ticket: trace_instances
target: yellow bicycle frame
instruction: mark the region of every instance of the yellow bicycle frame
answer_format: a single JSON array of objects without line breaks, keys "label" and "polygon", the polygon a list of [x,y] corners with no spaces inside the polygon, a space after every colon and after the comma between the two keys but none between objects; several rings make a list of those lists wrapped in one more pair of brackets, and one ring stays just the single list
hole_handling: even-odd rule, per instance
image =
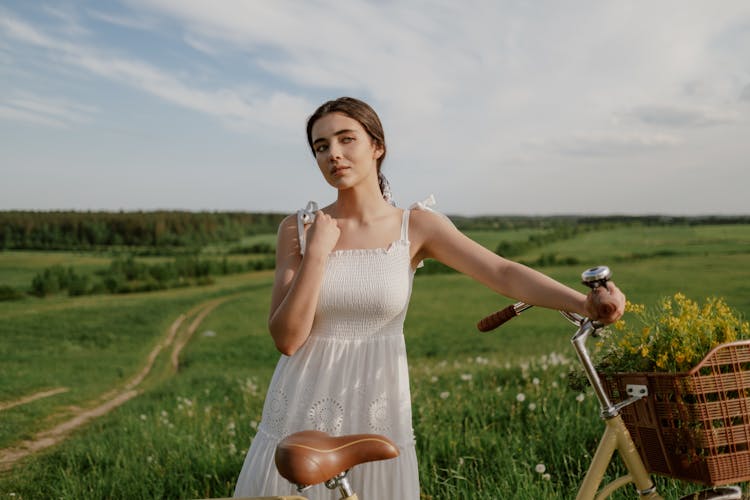
[{"label": "yellow bicycle frame", "polygon": [[[579,489],[577,500],[605,499],[622,486],[632,483],[637,487],[641,499],[657,500],[661,499],[647,470],[623,421],[619,411],[623,406],[633,403],[645,395],[645,393],[638,394],[623,402],[616,404],[611,404],[585,345],[587,338],[600,326],[576,314],[561,313],[568,319],[579,327],[571,341],[602,409],[601,415],[605,423],[605,430],[585,477]],[[627,475],[618,478],[607,484],[599,491],[600,486],[615,450],[617,450],[628,471]]]}]

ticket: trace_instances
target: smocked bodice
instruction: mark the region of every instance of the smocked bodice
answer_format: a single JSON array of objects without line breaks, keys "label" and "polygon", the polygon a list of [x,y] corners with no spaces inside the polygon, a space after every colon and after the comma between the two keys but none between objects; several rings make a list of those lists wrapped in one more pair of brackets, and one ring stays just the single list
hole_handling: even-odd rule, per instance
[{"label": "smocked bodice", "polygon": [[401,335],[410,295],[413,275],[410,265],[409,241],[403,238],[394,242],[387,248],[374,249],[340,250],[330,254],[310,337],[325,337],[343,339],[364,339],[386,336]]}]

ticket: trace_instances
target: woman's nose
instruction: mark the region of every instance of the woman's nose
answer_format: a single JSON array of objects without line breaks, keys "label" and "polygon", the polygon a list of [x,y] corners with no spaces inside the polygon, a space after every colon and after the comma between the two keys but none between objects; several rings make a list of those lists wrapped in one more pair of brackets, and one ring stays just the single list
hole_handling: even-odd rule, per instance
[{"label": "woman's nose", "polygon": [[337,159],[342,157],[342,151],[340,147],[340,146],[333,144],[329,146],[329,159]]}]

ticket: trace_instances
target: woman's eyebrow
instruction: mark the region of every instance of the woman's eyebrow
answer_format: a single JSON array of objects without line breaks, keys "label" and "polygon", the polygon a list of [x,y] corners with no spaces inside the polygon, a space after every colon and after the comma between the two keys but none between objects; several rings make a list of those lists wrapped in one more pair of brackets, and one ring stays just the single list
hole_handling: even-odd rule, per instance
[{"label": "woman's eyebrow", "polygon": [[[354,129],[343,129],[334,133],[333,136],[338,136],[344,134],[356,132],[355,131]],[[326,140],[326,139],[322,137],[313,141],[313,145]]]}]

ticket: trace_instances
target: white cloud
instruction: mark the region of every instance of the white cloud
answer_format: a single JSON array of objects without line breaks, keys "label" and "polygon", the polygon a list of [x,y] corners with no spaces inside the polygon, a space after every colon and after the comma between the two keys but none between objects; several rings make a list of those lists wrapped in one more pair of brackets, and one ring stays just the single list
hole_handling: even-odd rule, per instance
[{"label": "white cloud", "polygon": [[152,18],[138,15],[133,16],[129,15],[117,14],[105,12],[97,9],[87,9],[86,11],[87,15],[93,19],[124,28],[140,30],[151,30],[158,27],[158,22]]},{"label": "white cloud", "polygon": [[0,104],[0,118],[13,121],[18,121],[59,128],[66,128],[66,123],[60,119],[41,114],[39,114],[29,110],[16,108]]},{"label": "white cloud", "polygon": [[265,127],[276,128],[287,128],[291,118],[298,119],[303,116],[302,107],[306,103],[303,99],[273,91],[249,99],[230,88],[219,88],[208,90],[193,87],[166,71],[146,62],[109,53],[84,44],[66,41],[46,34],[25,22],[11,16],[0,19],[0,25],[12,38],[50,51],[51,58],[88,71],[93,74],[115,82],[128,85],[180,106],[225,120],[229,126],[246,130],[261,130]]},{"label": "white cloud", "polygon": [[682,128],[683,127],[702,127],[729,124],[740,120],[740,113],[735,109],[719,109],[704,107],[675,106],[661,105],[653,105],[651,106],[640,106],[623,115],[627,118],[631,118],[648,125]]},{"label": "white cloud", "polygon": [[10,120],[14,120],[59,128],[68,128],[71,124],[89,121],[92,115],[96,113],[97,109],[89,105],[72,102],[67,99],[61,98],[42,97],[29,92],[18,92],[14,94],[0,98],[0,117]]}]

